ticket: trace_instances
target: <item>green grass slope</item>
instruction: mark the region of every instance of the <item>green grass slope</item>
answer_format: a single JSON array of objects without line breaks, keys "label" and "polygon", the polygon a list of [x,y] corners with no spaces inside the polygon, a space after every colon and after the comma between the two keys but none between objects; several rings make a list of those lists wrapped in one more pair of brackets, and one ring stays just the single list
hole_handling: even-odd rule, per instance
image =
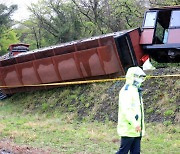
[{"label": "green grass slope", "polygon": [[[57,88],[54,89],[37,91],[25,93],[15,94],[2,102],[16,107],[20,112],[29,113],[45,113],[50,115],[54,114],[65,113],[71,113],[79,119],[88,118],[91,120],[106,121],[104,120],[117,121],[118,101],[118,95],[119,91],[124,84],[124,80],[122,81],[101,83],[97,83],[81,85],[77,85]],[[146,80],[143,85],[143,98],[145,106],[146,120],[148,122],[165,122],[173,123],[180,122],[179,115],[180,93],[180,77],[166,77],[162,78],[151,78]],[[148,75],[152,75],[173,74],[180,74],[180,68],[167,68],[165,69],[159,69],[152,72],[147,72]]]}]

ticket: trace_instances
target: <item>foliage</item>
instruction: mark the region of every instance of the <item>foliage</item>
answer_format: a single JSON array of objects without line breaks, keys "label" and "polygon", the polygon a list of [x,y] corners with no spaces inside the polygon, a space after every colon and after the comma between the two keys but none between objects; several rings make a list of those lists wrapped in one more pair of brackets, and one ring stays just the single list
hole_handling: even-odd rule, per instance
[{"label": "foliage", "polygon": [[51,0],[44,0],[40,2],[42,3],[40,4],[31,4],[33,5],[29,8],[36,18],[38,22],[44,30],[53,36],[56,43],[62,42],[66,42],[72,40],[78,39],[78,37],[81,33],[81,26],[80,22],[78,18],[78,15],[72,4],[68,2],[64,2],[60,0],[53,1]]},{"label": "foliage", "polygon": [[5,6],[7,5],[1,4],[0,5],[0,30],[2,30],[2,26],[8,26],[8,28],[11,24],[11,20],[12,21],[10,17],[15,10],[17,9],[17,5],[12,5],[9,7]]},{"label": "foliage", "polygon": [[[27,43],[29,42],[33,44],[33,48],[37,48],[47,46],[54,44],[66,42],[92,36],[109,33],[110,32],[118,31],[129,28],[140,26],[142,20],[144,9],[144,5],[135,1],[127,0],[129,1],[119,0],[115,0],[115,2],[111,0],[93,0],[95,1],[88,0],[84,1],[80,0],[70,0],[66,1],[60,0],[41,0],[37,4],[33,4],[28,8],[33,14],[30,19],[22,23],[24,31],[19,35],[26,36],[23,40]],[[26,31],[30,33],[27,35]]]},{"label": "foliage", "polygon": [[[151,7],[155,7],[171,5],[176,5],[180,4],[179,0],[172,0],[174,1],[166,0],[148,0],[144,1],[140,0],[137,1],[127,0],[77,0],[39,0],[38,3],[31,4],[29,8],[33,15],[25,21],[19,23],[19,27],[16,25],[15,31],[18,35],[20,41],[31,45],[30,49],[40,48],[58,43],[62,43],[83,38],[88,37],[99,35],[122,30],[141,26],[144,12],[147,8]],[[10,16],[5,20],[3,12],[6,10],[6,14],[12,14],[17,7],[13,6],[9,8],[1,4],[0,10],[0,14],[1,18],[0,25],[2,20],[6,23],[1,26],[0,30],[7,28],[7,24],[11,23]]]},{"label": "foliage", "polygon": [[43,29],[41,25],[35,18],[31,17],[30,19],[22,22],[20,24],[15,30],[18,35],[20,42],[23,42],[27,44],[30,44],[30,50],[38,48],[43,48],[41,47],[49,46],[53,44],[55,44],[54,39],[54,37],[50,34],[49,34]]},{"label": "foliage", "polygon": [[117,26],[119,27],[115,28],[116,32],[118,29],[127,29],[135,27],[137,27],[141,26],[143,18],[143,16],[145,9],[145,5],[139,2],[140,1],[122,0],[113,0],[111,1],[112,7],[112,17],[109,19],[116,18],[112,21],[115,22],[112,24]]},{"label": "foliage", "polygon": [[174,115],[174,111],[172,110],[168,110],[164,112],[165,117],[166,116],[170,116]]},{"label": "foliage", "polygon": [[5,6],[4,4],[0,4],[0,52],[1,50],[0,55],[1,55],[8,51],[7,50],[8,46],[12,43],[16,43],[18,39],[16,36],[16,34],[12,29],[11,31],[12,21],[10,17],[11,17],[11,16],[17,8],[17,5],[12,5],[9,7]]},{"label": "foliage", "polygon": [[151,60],[152,65],[156,68],[161,68],[174,67],[179,67],[180,65],[180,63],[159,63],[155,61],[152,59]]},{"label": "foliage", "polygon": [[1,34],[0,41],[0,45],[1,55],[7,52],[7,50],[10,44],[17,43],[19,42],[17,36],[17,35],[14,30],[6,30],[2,36]]}]

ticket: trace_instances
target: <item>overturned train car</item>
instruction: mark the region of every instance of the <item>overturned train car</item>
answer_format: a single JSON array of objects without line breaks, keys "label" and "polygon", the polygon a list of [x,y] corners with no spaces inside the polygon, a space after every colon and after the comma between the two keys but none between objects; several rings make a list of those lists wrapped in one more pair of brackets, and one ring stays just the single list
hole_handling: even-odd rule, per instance
[{"label": "overturned train car", "polygon": [[[140,29],[138,28],[127,31],[123,31],[100,36],[94,37],[87,39],[76,41],[71,42],[50,47],[27,52],[21,52],[25,50],[21,50],[18,55],[18,48],[16,45],[11,51],[11,58],[1,59],[0,64],[0,83],[1,89],[5,94],[9,94],[37,89],[50,88],[50,86],[42,86],[40,84],[62,82],[76,80],[88,80],[94,78],[103,78],[120,75],[124,75],[126,70],[131,66],[143,65],[141,59],[144,54],[139,44],[140,38]],[[28,48],[28,45],[23,46]],[[34,85],[40,85],[40,86],[32,86]],[[14,51],[17,54],[13,54]]]}]

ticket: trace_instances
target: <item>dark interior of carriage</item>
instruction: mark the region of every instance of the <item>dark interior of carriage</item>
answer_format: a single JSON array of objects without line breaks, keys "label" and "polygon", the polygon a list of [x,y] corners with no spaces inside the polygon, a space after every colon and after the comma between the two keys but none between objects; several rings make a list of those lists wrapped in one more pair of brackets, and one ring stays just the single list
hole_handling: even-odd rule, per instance
[{"label": "dark interior of carriage", "polygon": [[169,10],[165,11],[159,11],[157,15],[157,21],[155,30],[155,34],[153,40],[153,44],[163,44],[167,42],[168,30],[170,22],[171,12],[172,11]]}]

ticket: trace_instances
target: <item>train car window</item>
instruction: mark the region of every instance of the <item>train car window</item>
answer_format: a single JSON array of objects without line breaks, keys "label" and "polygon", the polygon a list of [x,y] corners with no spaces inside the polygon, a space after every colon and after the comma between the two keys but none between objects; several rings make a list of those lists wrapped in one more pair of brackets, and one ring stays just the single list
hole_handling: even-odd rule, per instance
[{"label": "train car window", "polygon": [[176,11],[172,11],[171,19],[170,26],[171,27],[180,27],[180,10]]},{"label": "train car window", "polygon": [[155,35],[153,41],[154,44],[162,44],[167,43],[168,31],[170,20],[171,14],[171,10],[160,10],[159,12],[158,10],[157,18],[157,22],[155,28]]},{"label": "train car window", "polygon": [[164,34],[163,42],[164,44],[167,43],[168,37],[168,29],[165,29]]},{"label": "train car window", "polygon": [[158,44],[162,44],[163,43],[164,33],[164,29],[159,22],[157,22],[156,31],[155,38],[155,42],[153,43]]},{"label": "train car window", "polygon": [[146,13],[145,18],[143,26],[143,28],[151,28],[155,27],[156,20],[157,16],[157,12],[155,11],[149,11],[147,12]]}]

